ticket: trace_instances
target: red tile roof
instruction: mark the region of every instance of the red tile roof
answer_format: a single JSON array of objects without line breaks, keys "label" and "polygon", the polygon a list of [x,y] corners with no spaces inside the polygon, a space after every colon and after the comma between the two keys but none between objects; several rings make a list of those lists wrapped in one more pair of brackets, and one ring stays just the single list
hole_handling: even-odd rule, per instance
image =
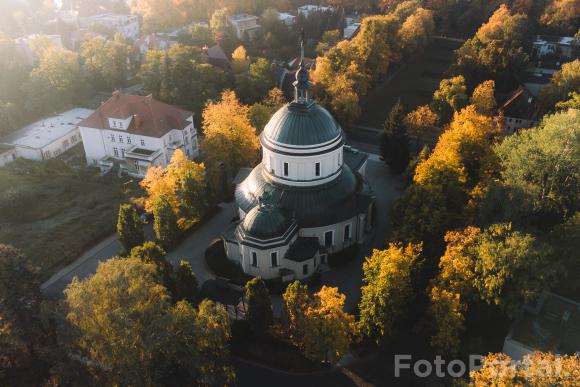
[{"label": "red tile roof", "polygon": [[124,94],[117,91],[106,102],[102,103],[100,107],[91,115],[79,123],[79,126],[101,129],[110,129],[108,118],[125,119],[133,116],[127,132],[151,137],[161,137],[173,129],[183,129],[190,123],[187,119],[191,117],[193,113],[165,103],[155,100],[151,95],[147,96],[143,96]]}]

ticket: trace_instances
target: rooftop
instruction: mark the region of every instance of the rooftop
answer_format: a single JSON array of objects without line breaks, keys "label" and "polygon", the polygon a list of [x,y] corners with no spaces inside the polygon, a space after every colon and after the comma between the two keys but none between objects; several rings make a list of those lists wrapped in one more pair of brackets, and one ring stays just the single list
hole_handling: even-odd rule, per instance
[{"label": "rooftop", "polygon": [[535,44],[539,44],[556,43],[562,45],[566,45],[571,46],[574,41],[574,37],[561,36],[547,35],[537,35],[533,43]]},{"label": "rooftop", "polygon": [[580,351],[580,303],[574,301],[551,293],[544,293],[534,308],[525,308],[523,315],[515,322],[510,333],[511,339],[537,350],[571,354]]},{"label": "rooftop", "polygon": [[236,21],[247,20],[253,20],[251,19],[257,20],[258,18],[258,17],[253,15],[242,13],[243,14],[238,14],[230,16],[229,19],[231,21],[238,22]]},{"label": "rooftop", "polygon": [[75,108],[51,117],[45,118],[20,129],[0,140],[1,143],[28,148],[39,149],[59,139],[73,130],[77,128],[79,123],[95,111],[83,108]]},{"label": "rooftop", "polygon": [[297,262],[302,262],[312,258],[319,250],[319,242],[317,237],[298,237],[295,242],[291,244],[286,254],[285,258]]},{"label": "rooftop", "polygon": [[501,106],[498,110],[499,110],[507,117],[537,121],[541,118],[544,112],[544,107],[542,103],[527,90],[524,86],[521,86],[513,92]]},{"label": "rooftop", "polygon": [[109,118],[126,119],[131,118],[131,122],[126,131],[130,133],[159,138],[174,129],[182,130],[191,123],[193,113],[159,101],[150,96],[142,96],[126,94],[118,92],[114,92],[112,96],[105,102],[91,115],[80,123],[79,126],[101,129],[112,129],[109,125]]}]

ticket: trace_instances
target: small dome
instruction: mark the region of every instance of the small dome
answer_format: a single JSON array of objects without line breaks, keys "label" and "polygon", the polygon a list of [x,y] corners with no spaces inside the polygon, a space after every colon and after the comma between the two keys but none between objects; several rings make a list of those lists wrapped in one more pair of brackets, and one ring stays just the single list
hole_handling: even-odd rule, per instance
[{"label": "small dome", "polygon": [[316,103],[312,103],[308,105],[302,105],[291,103],[286,105],[277,111],[270,120],[264,129],[263,134],[268,140],[285,145],[300,146],[312,146],[327,143],[341,136],[342,132],[340,126],[328,111]]},{"label": "small dome", "polygon": [[242,224],[243,231],[253,237],[261,239],[268,239],[283,236],[291,225],[291,221],[287,219],[279,209],[270,205],[265,205],[259,204],[247,213]]}]

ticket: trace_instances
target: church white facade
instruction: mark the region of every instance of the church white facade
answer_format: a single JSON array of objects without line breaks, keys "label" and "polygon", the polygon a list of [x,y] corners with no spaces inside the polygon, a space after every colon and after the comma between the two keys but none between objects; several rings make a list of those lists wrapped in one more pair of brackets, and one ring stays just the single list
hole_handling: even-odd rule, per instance
[{"label": "church white facade", "polygon": [[329,112],[313,101],[310,95],[311,82],[302,56],[301,65],[296,75],[294,101],[286,105],[276,112],[264,129],[260,138],[263,152],[262,160],[236,188],[236,199],[239,209],[240,220],[232,224],[222,237],[229,259],[239,264],[247,274],[268,279],[280,278],[284,281],[308,278],[327,263],[327,257],[363,241],[373,228],[374,194],[364,178],[367,155],[345,146],[345,136],[339,125]]}]

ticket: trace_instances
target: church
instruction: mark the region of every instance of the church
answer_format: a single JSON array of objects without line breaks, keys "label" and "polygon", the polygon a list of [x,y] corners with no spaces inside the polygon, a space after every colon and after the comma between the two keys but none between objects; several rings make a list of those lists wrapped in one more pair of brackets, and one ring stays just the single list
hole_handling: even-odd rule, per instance
[{"label": "church", "polygon": [[364,177],[368,156],[345,145],[345,135],[340,126],[330,113],[313,100],[311,94],[312,86],[304,60],[304,48],[302,42],[301,63],[296,75],[294,99],[275,113],[265,127],[260,137],[262,149],[262,162],[247,174],[243,181],[236,186],[235,194],[240,220],[233,223],[222,236],[228,258],[241,266],[245,273],[265,279],[281,278],[283,282],[307,278],[326,267],[329,256],[364,241],[372,230],[375,195]]}]

